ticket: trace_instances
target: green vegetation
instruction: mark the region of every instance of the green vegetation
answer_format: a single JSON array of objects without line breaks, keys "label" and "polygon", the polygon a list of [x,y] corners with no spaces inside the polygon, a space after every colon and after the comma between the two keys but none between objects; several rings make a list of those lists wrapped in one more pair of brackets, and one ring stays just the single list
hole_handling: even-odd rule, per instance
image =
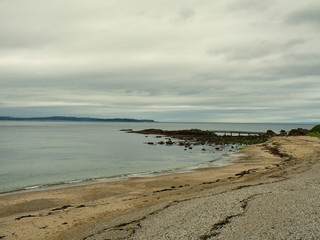
[{"label": "green vegetation", "polygon": [[316,137],[319,137],[320,139],[320,125],[317,125],[311,129],[308,134],[308,135]]},{"label": "green vegetation", "polygon": [[316,125],[316,126],[312,128],[309,132],[316,132],[320,133],[320,125]]}]

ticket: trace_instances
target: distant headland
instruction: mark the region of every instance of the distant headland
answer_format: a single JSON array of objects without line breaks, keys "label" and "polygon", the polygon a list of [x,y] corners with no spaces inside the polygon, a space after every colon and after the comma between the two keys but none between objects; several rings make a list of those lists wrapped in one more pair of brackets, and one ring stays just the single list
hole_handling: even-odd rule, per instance
[{"label": "distant headland", "polygon": [[80,117],[70,117],[62,116],[42,117],[31,117],[33,118],[18,117],[0,116],[0,121],[64,121],[83,122],[155,122],[154,120],[144,119],[139,119],[121,118],[117,118],[107,119],[100,118]]}]

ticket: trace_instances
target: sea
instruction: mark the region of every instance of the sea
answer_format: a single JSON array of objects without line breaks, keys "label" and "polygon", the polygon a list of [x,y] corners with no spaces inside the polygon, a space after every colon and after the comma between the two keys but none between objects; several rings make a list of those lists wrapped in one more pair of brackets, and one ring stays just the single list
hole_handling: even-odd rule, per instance
[{"label": "sea", "polygon": [[166,123],[156,122],[152,123],[140,122],[77,122],[21,121],[0,121],[0,194],[12,192],[41,190],[45,188],[60,187],[98,182],[111,181],[133,177],[151,176],[176,172],[192,171],[197,168],[212,166],[220,166],[231,164],[235,150],[244,146],[230,146],[218,149],[214,146],[195,146],[191,149],[184,150],[184,147],[175,145],[169,146],[156,144],[152,145],[146,143],[153,142],[165,141],[165,136],[161,139],[151,135],[147,136],[140,134],[130,133],[119,130],[124,129],[139,130],[153,128],[167,130],[196,129],[209,130],[260,131],[272,130],[277,133],[281,130],[288,131],[295,128],[302,128],[311,129],[315,124],[276,124],[254,123]]}]

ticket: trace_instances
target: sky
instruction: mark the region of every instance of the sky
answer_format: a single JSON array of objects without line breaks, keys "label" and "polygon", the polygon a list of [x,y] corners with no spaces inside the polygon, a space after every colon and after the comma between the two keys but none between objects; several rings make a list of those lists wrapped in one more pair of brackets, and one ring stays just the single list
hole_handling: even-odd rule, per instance
[{"label": "sky", "polygon": [[289,0],[141,0],[50,0],[0,0],[0,116],[25,117],[64,116],[151,119],[159,121],[206,122],[320,122],[320,0],[293,1]]}]

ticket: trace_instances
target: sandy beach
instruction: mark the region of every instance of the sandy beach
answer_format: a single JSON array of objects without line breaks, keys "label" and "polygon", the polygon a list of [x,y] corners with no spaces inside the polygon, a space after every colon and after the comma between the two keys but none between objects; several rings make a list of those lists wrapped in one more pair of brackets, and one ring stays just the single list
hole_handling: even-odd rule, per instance
[{"label": "sandy beach", "polygon": [[57,189],[20,193],[0,196],[0,239],[168,239],[318,239],[320,235],[320,186],[320,139],[312,137],[274,137],[266,143],[248,146],[241,150],[239,157],[233,164],[222,167],[199,169],[193,172],[172,174],[147,178],[135,178],[114,182],[101,183]]}]

